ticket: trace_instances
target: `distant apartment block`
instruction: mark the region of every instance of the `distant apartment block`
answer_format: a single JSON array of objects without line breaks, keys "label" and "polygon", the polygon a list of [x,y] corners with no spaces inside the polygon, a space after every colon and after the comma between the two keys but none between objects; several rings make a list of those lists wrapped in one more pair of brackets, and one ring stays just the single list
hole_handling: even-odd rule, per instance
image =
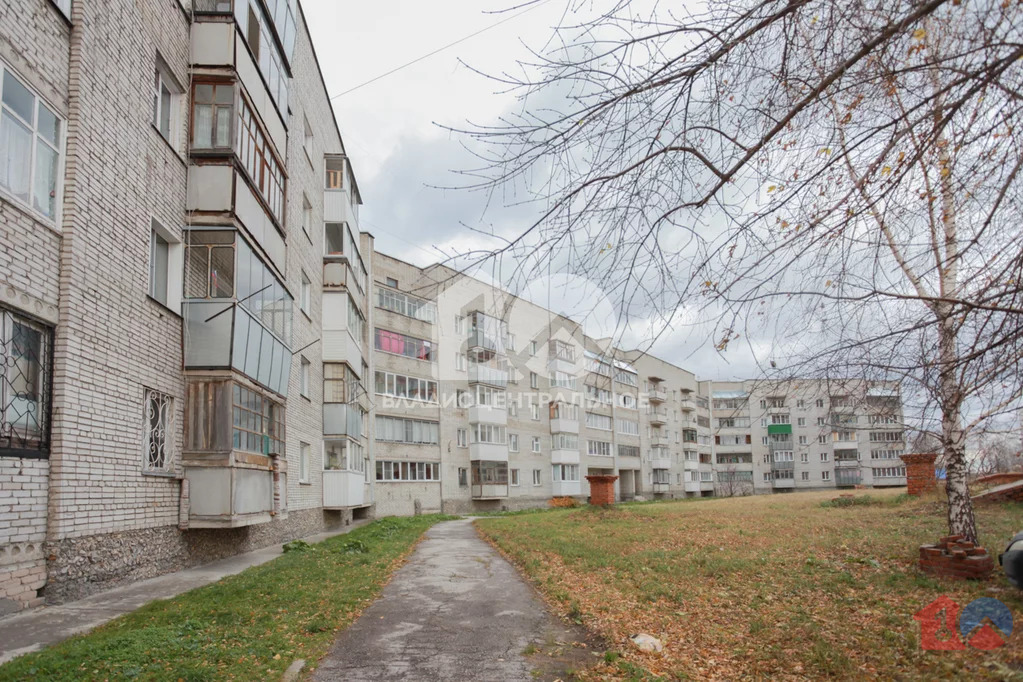
[{"label": "distant apartment block", "polygon": [[0,7],[0,412],[0,615],[49,600],[53,602],[349,523],[360,516],[543,506],[557,496],[587,497],[586,474],[616,474],[618,499],[747,494],[860,485],[905,485],[901,405],[897,386],[858,381],[709,382],[656,357],[586,336],[578,323],[441,265],[421,269],[376,251],[372,235],[359,229],[361,195],[350,156],[339,132],[301,8],[297,0],[11,0]]}]

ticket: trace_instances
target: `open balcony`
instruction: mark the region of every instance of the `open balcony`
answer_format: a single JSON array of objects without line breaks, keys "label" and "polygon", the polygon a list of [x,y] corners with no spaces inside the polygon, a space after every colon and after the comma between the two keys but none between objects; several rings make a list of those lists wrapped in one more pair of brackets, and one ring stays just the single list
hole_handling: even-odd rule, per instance
[{"label": "open balcony", "polygon": [[648,400],[652,403],[662,403],[667,400],[667,393],[665,389],[658,387],[651,387],[647,394]]},{"label": "open balcony", "polygon": [[647,418],[651,425],[658,426],[664,425],[668,419],[668,414],[666,409],[662,407],[656,407],[650,406],[647,411]]},{"label": "open balcony", "polygon": [[689,412],[694,411],[696,407],[695,401],[690,397],[683,394],[679,401],[679,406],[682,411]]}]

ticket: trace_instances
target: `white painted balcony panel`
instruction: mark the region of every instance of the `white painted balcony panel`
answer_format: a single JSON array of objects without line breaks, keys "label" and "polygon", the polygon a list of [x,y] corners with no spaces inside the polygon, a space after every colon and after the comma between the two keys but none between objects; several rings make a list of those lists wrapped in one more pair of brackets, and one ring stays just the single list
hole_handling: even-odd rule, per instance
[{"label": "white painted balcony panel", "polygon": [[508,449],[506,444],[476,443],[470,443],[469,448],[471,461],[485,461],[508,462]]},{"label": "white painted balcony panel", "polygon": [[472,486],[472,497],[475,499],[496,499],[508,497],[508,484],[476,484]]},{"label": "white painted balcony panel", "polygon": [[234,44],[236,33],[234,23],[216,22],[196,22],[191,25],[190,42],[190,61],[192,65],[201,66],[232,66],[234,62]]},{"label": "white painted balcony panel", "polygon": [[581,495],[581,481],[552,481],[552,496],[576,496]]},{"label": "white painted balcony panel", "polygon": [[688,481],[684,481],[684,490],[687,492],[699,492],[701,488],[700,487],[700,482],[696,481],[690,481],[686,480]]},{"label": "white painted balcony panel", "polygon": [[577,450],[572,450],[556,449],[551,451],[551,462],[554,464],[578,464],[580,461],[580,452]]},{"label": "white painted balcony panel", "polygon": [[359,235],[359,228],[357,210],[352,204],[351,195],[347,189],[324,190],[324,222],[341,222],[346,223],[355,235]]},{"label": "white painted balcony panel", "polygon": [[557,418],[551,420],[551,433],[566,433],[579,434],[579,422],[576,420]]},{"label": "white painted balcony panel", "polygon": [[351,471],[338,471],[328,470],[322,472],[323,480],[323,507],[328,508],[340,508],[361,506],[365,504],[365,477],[363,473]]},{"label": "white painted balcony panel", "polygon": [[471,423],[486,423],[503,425],[507,425],[507,410],[486,405],[473,405],[468,408],[468,418]]},{"label": "white painted balcony panel", "polygon": [[548,362],[548,370],[553,371],[563,372],[573,376],[577,373],[578,369],[574,362],[558,357],[549,357]]},{"label": "white painted balcony panel", "polygon": [[232,196],[234,169],[228,165],[189,165],[188,170],[187,210],[206,211],[230,211],[232,207]]},{"label": "white painted balcony panel", "polygon": [[322,358],[324,362],[346,362],[360,379],[362,379],[362,353],[357,343],[346,330],[323,330],[322,335]]},{"label": "white painted balcony panel", "polygon": [[286,246],[284,240],[245,178],[240,173],[234,182],[235,192],[235,214],[255,241],[260,245],[280,272],[286,272]]}]

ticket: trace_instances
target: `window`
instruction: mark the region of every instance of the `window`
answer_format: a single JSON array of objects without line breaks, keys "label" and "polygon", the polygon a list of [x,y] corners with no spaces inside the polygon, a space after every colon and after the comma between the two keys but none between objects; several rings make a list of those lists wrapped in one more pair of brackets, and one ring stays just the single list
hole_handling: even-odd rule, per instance
[{"label": "window", "polygon": [[831,477],[831,472],[829,471],[822,471],[822,480],[825,481],[829,481]]},{"label": "window", "polygon": [[376,463],[376,481],[439,481],[440,464],[435,462],[378,461]]},{"label": "window", "polygon": [[804,406],[804,400],[802,399],[797,399],[796,404],[797,408],[803,408]]},{"label": "window", "polygon": [[468,469],[463,467],[458,467],[458,485],[463,488],[468,487]]},{"label": "window", "polygon": [[817,420],[817,425],[820,426],[824,426],[826,423],[826,419],[823,417],[818,417]]},{"label": "window", "polygon": [[168,272],[169,242],[159,234],[154,226],[151,230],[150,253],[150,272],[149,295],[163,305],[167,305],[168,287]]},{"label": "window", "polygon": [[308,120],[308,118],[303,115],[303,122],[304,126],[303,135],[303,149],[310,163],[312,163],[312,159],[314,155],[313,150],[314,133]]},{"label": "window", "polygon": [[233,384],[233,447],[238,450],[263,454],[284,454],[285,424],[284,407],[239,384]]},{"label": "window", "polygon": [[349,403],[357,399],[362,392],[362,385],[359,378],[351,368],[346,363],[323,363],[323,403]]},{"label": "window", "polygon": [[798,440],[799,444],[803,445],[807,444],[807,436],[803,435],[799,435],[801,436],[798,436]]},{"label": "window", "polygon": [[457,447],[461,447],[463,448],[467,447],[467,430],[463,428],[459,428],[456,432],[456,441]]},{"label": "window", "polygon": [[0,310],[0,355],[6,359],[0,366],[0,456],[33,457],[45,457],[49,451],[50,373],[50,354],[52,335],[48,329],[10,312]]},{"label": "window", "polygon": [[437,403],[438,383],[434,380],[376,370],[374,380],[376,394],[424,402]]},{"label": "window", "polygon": [[49,219],[56,221],[61,158],[63,123],[51,109],[19,80],[4,64],[0,62],[0,102],[0,188],[17,200]]},{"label": "window", "polygon": [[178,127],[177,110],[181,88],[176,83],[163,61],[157,56],[157,64],[154,70],[153,105],[153,125],[172,146],[176,143],[175,134]]},{"label": "window", "polygon": [[231,149],[232,125],[234,119],[234,103],[235,99],[234,86],[228,83],[200,83],[194,83],[192,105],[193,109],[191,146],[193,150]]},{"label": "window", "polygon": [[587,450],[589,455],[600,456],[610,456],[612,455],[610,442],[591,440],[587,440]]},{"label": "window", "polygon": [[541,439],[537,436],[532,436],[532,453],[541,453]]},{"label": "window", "polygon": [[623,457],[640,457],[640,448],[637,446],[632,446],[620,444],[616,447],[618,447],[618,456]]},{"label": "window", "polygon": [[282,115],[288,110],[288,95],[289,79],[282,67],[283,59],[275,41],[271,39],[271,31],[276,30],[285,48],[285,53],[290,57],[294,43],[295,23],[292,3],[267,3],[272,10],[276,4],[276,11],[273,17],[273,28],[258,3],[253,0],[234,0],[236,20],[242,28],[242,33],[273,99]]},{"label": "window", "polygon": [[627,393],[619,394],[619,402],[622,407],[630,409],[636,409],[637,402],[635,396]]},{"label": "window", "polygon": [[506,427],[495,424],[479,423],[470,425],[470,438],[472,443],[491,444],[497,444],[502,445],[506,443]]},{"label": "window", "polygon": [[509,450],[512,452],[519,452],[519,443],[518,434],[509,433],[508,438]]},{"label": "window", "polygon": [[[213,230],[191,229],[185,232],[186,242],[184,256],[184,297],[192,299],[197,298],[233,298],[235,291],[235,230]],[[252,254],[246,245],[243,250],[247,254]],[[250,259],[246,258],[245,265],[250,264]],[[262,284],[260,277],[260,289]]]},{"label": "window", "polygon": [[829,453],[823,452],[821,453],[820,454],[820,461],[823,462],[828,462],[829,460]]},{"label": "window", "polygon": [[285,180],[282,168],[272,148],[272,144],[263,132],[255,115],[244,97],[240,97],[239,103],[238,128],[236,138],[236,151],[250,181],[267,205],[271,214],[280,226],[284,226],[285,190]]},{"label": "window", "polygon": [[[400,292],[390,288],[377,286],[377,307],[422,321],[432,323],[436,321],[437,313],[437,308],[434,302],[423,299]],[[396,280],[389,280],[396,283],[392,286],[397,286]]]},{"label": "window", "polygon": [[801,474],[801,480],[806,481],[810,480],[809,479],[809,472],[807,471],[802,471]]},{"label": "window", "polygon": [[820,444],[824,444],[828,442],[827,436],[825,435],[820,435],[818,438],[818,443]]},{"label": "window", "polygon": [[312,239],[312,225],[313,215],[312,206],[305,194],[303,194],[302,201],[302,229],[307,238]]},{"label": "window", "polygon": [[568,433],[556,433],[552,435],[552,449],[557,450],[569,450],[578,451],[579,447],[577,434]]},{"label": "window", "polygon": [[530,342],[530,353],[535,356],[537,353],[537,342],[534,340]]},{"label": "window", "polygon": [[171,443],[175,432],[173,422],[174,410],[172,397],[155,390],[146,388],[144,392],[144,452],[143,471],[153,473],[165,473],[171,470],[170,452]]},{"label": "window", "polygon": [[506,393],[505,391],[480,384],[475,385],[475,405],[502,408],[506,405]]},{"label": "window", "polygon": [[71,14],[72,0],[53,0],[53,4],[58,8],[65,17],[69,20],[71,19]]},{"label": "window", "polygon": [[454,332],[456,336],[460,336],[465,334],[465,317],[460,315],[456,315],[454,319]]},{"label": "window", "polygon": [[531,419],[535,421],[540,421],[540,412],[539,405],[535,403],[530,404]]},{"label": "window", "polygon": [[376,350],[430,362],[435,360],[434,346],[431,341],[408,336],[400,333],[377,328],[375,332],[375,346]]},{"label": "window", "polygon": [[367,274],[356,239],[347,223],[328,222],[324,224],[324,256],[347,256],[347,265],[351,268],[356,288],[361,292],[365,291]]},{"label": "window", "polygon": [[882,468],[873,468],[872,473],[874,478],[901,478],[906,476],[906,472],[905,467],[886,467]]},{"label": "window", "polygon": [[822,399],[817,399],[816,402],[816,407],[819,408],[823,408],[824,406],[824,400]]},{"label": "window", "polygon": [[300,308],[306,315],[310,315],[311,311],[311,282],[305,272],[301,271],[300,294]]},{"label": "window", "polygon": [[878,450],[871,450],[871,459],[900,459],[904,452],[902,449],[880,449]]},{"label": "window", "polygon": [[768,438],[767,436],[763,436],[762,439],[762,444],[764,445],[768,445]]},{"label": "window", "polygon": [[565,372],[558,371],[550,372],[550,382],[553,387],[558,387],[572,390],[576,390],[577,386],[575,377]]},{"label": "window", "polygon": [[903,433],[900,431],[872,431],[869,435],[870,442],[901,442],[903,439]]},{"label": "window", "polygon": [[309,483],[310,457],[310,445],[300,441],[299,474],[299,483]]},{"label": "window", "polygon": [[533,469],[533,485],[538,486],[542,485],[541,470],[539,469]]},{"label": "window", "polygon": [[806,425],[806,422],[804,417],[800,417],[798,418],[797,419],[797,426],[801,427]]},{"label": "window", "polygon": [[610,391],[605,389],[601,389],[587,384],[585,387],[586,394],[589,399],[596,402],[610,405],[612,402],[612,395]]},{"label": "window", "polygon": [[610,431],[612,428],[612,417],[590,412],[585,413],[585,422],[587,427],[593,429]]},{"label": "window", "polygon": [[310,396],[309,395],[311,362],[306,358],[300,357],[300,394],[306,397]]},{"label": "window", "polygon": [[439,424],[435,422],[377,415],[376,420],[376,426],[375,433],[377,441],[413,444],[439,444]]},{"label": "window", "polygon": [[767,419],[766,417],[761,419],[761,425],[762,427],[766,427],[768,424]]},{"label": "window", "polygon": [[579,465],[575,464],[554,464],[552,467],[552,480],[556,482],[562,481],[575,482],[579,482]]},{"label": "window", "polygon": [[466,358],[465,354],[458,352],[455,357],[455,367],[457,371],[466,371]]},{"label": "window", "polygon": [[535,372],[530,372],[530,387],[534,389],[538,389],[538,376]]},{"label": "window", "polygon": [[324,470],[346,470],[364,473],[366,469],[366,459],[363,448],[360,444],[344,439],[331,440],[324,440]]},{"label": "window", "polygon": [[619,433],[631,435],[639,435],[639,422],[625,419],[617,419],[617,430]]},{"label": "window", "polygon": [[511,486],[519,486],[519,469],[509,469],[509,481]]}]

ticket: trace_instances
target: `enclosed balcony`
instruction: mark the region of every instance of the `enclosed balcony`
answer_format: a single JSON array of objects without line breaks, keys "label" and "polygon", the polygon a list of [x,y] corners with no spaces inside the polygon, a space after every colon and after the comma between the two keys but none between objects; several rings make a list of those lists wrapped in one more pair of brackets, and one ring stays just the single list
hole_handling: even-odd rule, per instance
[{"label": "enclosed balcony", "polygon": [[324,187],[324,221],[328,223],[341,223],[357,235],[360,231],[359,222],[359,207],[362,203],[360,194],[348,158],[343,155],[333,155],[329,154],[324,157],[325,178]]},{"label": "enclosed balcony", "polygon": [[860,461],[859,452],[856,450],[836,450],[834,453],[834,459],[836,467],[860,467]]},{"label": "enclosed balcony", "polygon": [[329,438],[324,440],[323,467],[322,477],[323,483],[323,505],[325,509],[344,509],[365,506],[368,502],[366,474],[367,462],[362,445],[346,438]]},{"label": "enclosed balcony", "polygon": [[551,339],[548,345],[548,369],[552,372],[561,372],[575,376],[577,369],[575,362],[575,350],[572,345],[563,341]]},{"label": "enclosed balcony", "polygon": [[507,461],[472,461],[470,466],[471,476],[471,495],[473,499],[481,500],[500,499],[508,497],[508,466]]},{"label": "enclosed balcony", "polygon": [[467,350],[480,362],[505,354],[505,341],[508,336],[507,329],[504,321],[477,311],[470,313],[467,317],[469,328],[467,343]]},{"label": "enclosed balcony", "polygon": [[500,362],[496,360],[480,361],[472,361],[475,359],[471,355],[468,367],[467,377],[470,384],[482,384],[500,388],[506,388],[508,384],[509,374],[506,363]]},{"label": "enclosed balcony", "polygon": [[287,394],[292,358],[290,346],[292,325],[292,299],[287,290],[234,230],[188,230],[185,259],[183,315],[185,319],[184,362],[186,369],[235,369],[266,388],[283,396]]},{"label": "enclosed balcony", "polygon": [[671,466],[671,454],[665,449],[653,448],[647,452],[647,460],[651,468],[655,470],[661,469],[665,470],[669,470]]},{"label": "enclosed balcony", "polygon": [[246,384],[227,377],[189,377],[186,386],[184,443],[181,462],[189,485],[188,528],[229,528],[269,522],[274,510],[274,471],[278,472],[280,491],[286,491],[287,467],[284,458],[284,406]]},{"label": "enclosed balcony", "polygon": [[859,468],[836,468],[835,473],[835,482],[837,487],[849,487],[861,484],[861,472]]}]

